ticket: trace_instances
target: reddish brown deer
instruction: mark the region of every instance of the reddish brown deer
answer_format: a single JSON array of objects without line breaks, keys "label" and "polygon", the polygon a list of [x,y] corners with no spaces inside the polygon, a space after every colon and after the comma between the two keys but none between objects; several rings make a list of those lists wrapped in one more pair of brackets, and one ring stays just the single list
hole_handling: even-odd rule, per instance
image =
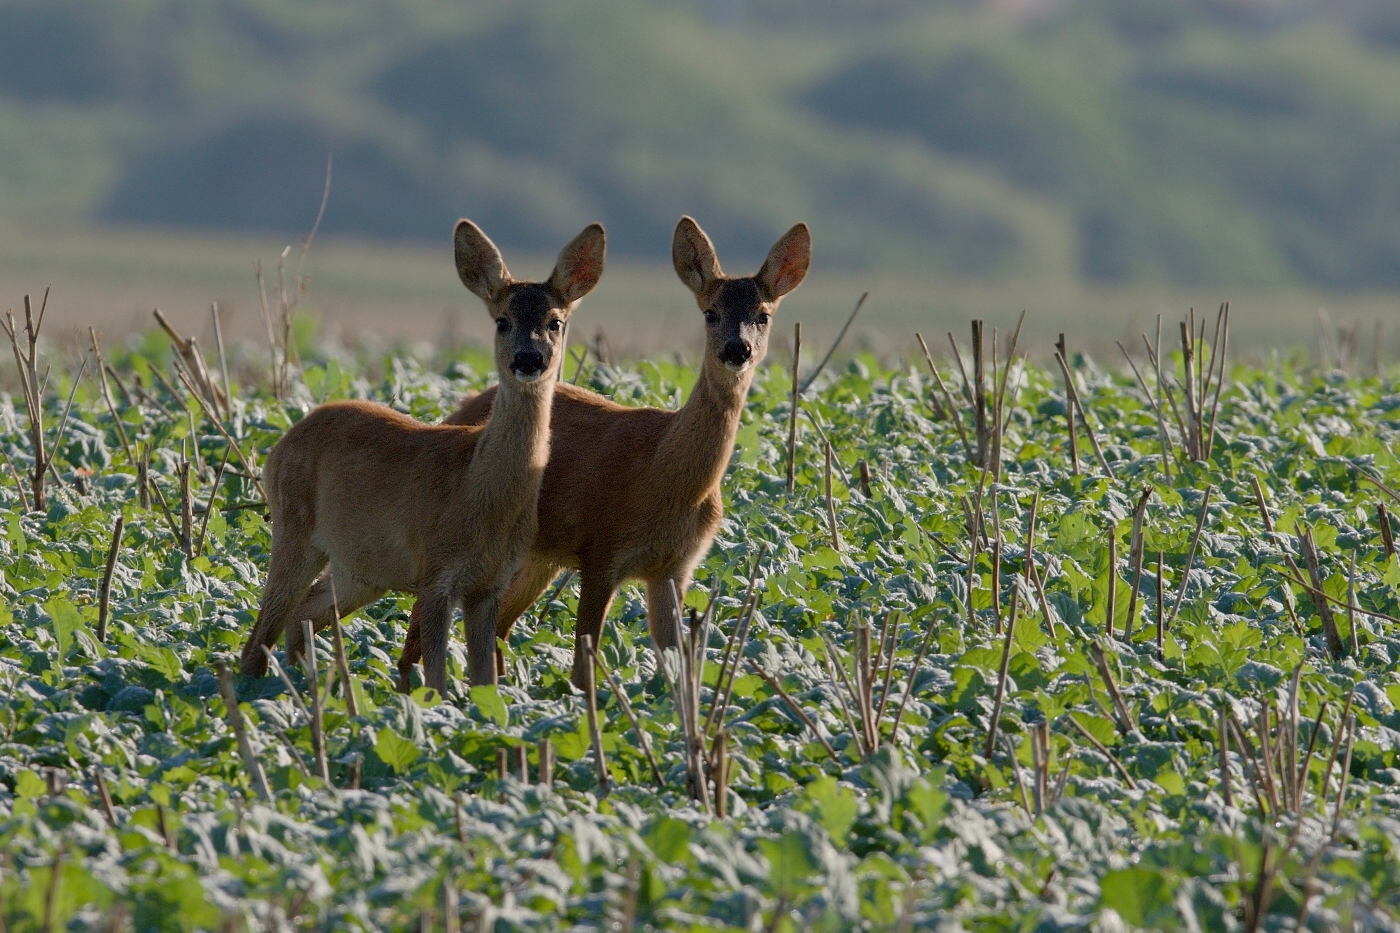
[{"label": "reddish brown deer", "polygon": [[[580,570],[581,584],[572,679],[581,688],[587,662],[582,646],[585,635],[596,645],[616,589],[627,579],[641,579],[647,587],[649,633],[658,649],[674,646],[676,626],[669,582],[684,595],[693,569],[708,549],[722,519],[721,483],[732,454],[743,406],[756,366],[766,355],[771,318],[781,298],[802,283],[810,263],[811,243],[807,225],[797,224],[777,241],[756,276],[735,278],[724,276],[710,240],[692,219],[683,216],[675,231],[672,252],[677,275],[694,293],[705,320],[706,348],[699,379],[687,403],[679,411],[624,407],[587,390],[563,383],[556,388],[552,426],[552,452],[538,500],[538,528],[529,557],[511,582],[497,617],[496,636],[501,639],[563,567]],[[501,393],[490,390],[464,401],[447,420],[451,424],[488,425]],[[415,605],[400,665],[400,690],[408,691],[410,670],[426,644],[423,612]]]},{"label": "reddish brown deer", "polygon": [[[263,474],[273,531],[271,564],[257,622],[242,654],[241,671],[254,677],[266,674],[265,646],[271,648],[288,624],[287,656],[298,657],[304,646],[300,621],[329,626],[336,610],[347,614],[393,589],[416,593],[427,685],[446,695],[450,612],[461,604],[466,622],[469,678],[473,685],[496,683],[495,630],[501,596],[526,557],[536,531],[536,499],[550,451],[550,418],[565,325],[576,302],[595,287],[604,267],[605,237],[602,226],[592,224],[563,249],[551,277],[543,283],[513,281],[495,245],[469,220],[461,220],[453,233],[457,270],[465,286],[482,299],[496,323],[495,356],[500,378],[493,417],[482,426],[426,425],[380,404],[342,401],[321,406],[289,430],[269,454]],[[328,562],[332,572],[315,581]]]}]

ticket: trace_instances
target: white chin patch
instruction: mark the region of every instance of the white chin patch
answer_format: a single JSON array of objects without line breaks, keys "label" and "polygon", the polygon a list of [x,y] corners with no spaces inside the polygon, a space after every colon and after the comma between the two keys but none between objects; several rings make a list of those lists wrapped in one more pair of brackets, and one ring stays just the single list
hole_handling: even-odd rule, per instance
[{"label": "white chin patch", "polygon": [[543,370],[527,374],[522,373],[516,370],[512,370],[512,373],[518,382],[525,384],[530,384],[539,381],[544,374]]},{"label": "white chin patch", "polygon": [[727,361],[724,362],[724,366],[731,371],[736,373],[744,371],[749,366],[749,362],[747,361],[738,364]]}]

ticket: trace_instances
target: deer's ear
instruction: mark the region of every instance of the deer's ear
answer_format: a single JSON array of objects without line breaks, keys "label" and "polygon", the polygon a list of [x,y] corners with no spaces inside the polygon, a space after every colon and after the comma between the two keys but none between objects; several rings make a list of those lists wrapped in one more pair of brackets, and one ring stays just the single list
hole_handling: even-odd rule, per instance
[{"label": "deer's ear", "polygon": [[484,301],[489,303],[512,280],[498,248],[473,222],[467,219],[460,219],[454,231],[454,253],[458,275],[465,286]]},{"label": "deer's ear", "polygon": [[776,242],[755,278],[768,301],[775,301],[793,290],[803,281],[810,265],[811,253],[811,237],[807,224],[799,223],[793,227]]},{"label": "deer's ear", "polygon": [[684,215],[678,223],[673,236],[672,255],[674,268],[682,281],[695,294],[700,295],[717,279],[723,274],[712,243],[708,237],[693,219]]},{"label": "deer's ear", "polygon": [[604,228],[595,222],[587,227],[561,250],[554,269],[547,283],[549,288],[567,305],[571,305],[592,291],[600,280],[604,270],[606,247],[606,238]]}]

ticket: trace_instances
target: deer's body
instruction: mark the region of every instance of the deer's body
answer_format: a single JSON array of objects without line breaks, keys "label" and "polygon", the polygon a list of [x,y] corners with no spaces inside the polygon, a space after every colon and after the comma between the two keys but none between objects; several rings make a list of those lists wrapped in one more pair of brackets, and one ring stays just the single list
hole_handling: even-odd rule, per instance
[{"label": "deer's body", "polygon": [[[466,621],[469,674],[473,684],[495,683],[495,622],[502,593],[525,559],[536,532],[536,500],[550,452],[550,419],[562,330],[574,302],[595,285],[602,268],[603,232],[595,224],[565,249],[554,275],[545,285],[511,282],[494,246],[466,220],[457,231],[458,267],[463,280],[483,297],[498,322],[496,354],[501,376],[494,415],[484,426],[426,425],[374,402],[341,402],[321,406],[287,432],[269,455],[263,475],[273,527],[272,558],[258,621],[242,654],[242,673],[261,677],[267,669],[263,648],[273,645],[290,623],[309,619],[316,628],[395,589],[415,593],[422,623],[426,683],[445,694],[449,623],[452,609],[461,604]],[[288,655],[297,656],[304,646],[299,624],[288,633]],[[332,571],[315,581],[328,563]]]},{"label": "deer's body", "polygon": [[[676,267],[695,292],[710,325],[701,375],[686,404],[678,410],[624,407],[585,389],[562,383],[556,388],[551,426],[552,452],[538,499],[538,525],[531,551],[503,597],[495,633],[503,638],[563,567],[579,570],[581,581],[573,675],[576,685],[583,681],[583,636],[596,644],[615,593],[624,581],[637,578],[646,584],[650,635],[658,648],[674,646],[677,626],[670,590],[672,581],[683,596],[694,568],[706,554],[723,517],[721,484],[729,462],[754,369],[766,349],[768,314],[805,273],[811,246],[806,228],[800,225],[778,242],[758,278],[724,279],[703,232],[686,217],[677,229]],[[500,396],[494,388],[464,401],[446,422],[459,425],[489,424]],[[408,690],[409,672],[419,655],[419,612],[416,606],[400,664],[401,689]],[[703,260],[703,269],[692,279],[685,273]],[[700,257],[686,262],[692,244]]]}]

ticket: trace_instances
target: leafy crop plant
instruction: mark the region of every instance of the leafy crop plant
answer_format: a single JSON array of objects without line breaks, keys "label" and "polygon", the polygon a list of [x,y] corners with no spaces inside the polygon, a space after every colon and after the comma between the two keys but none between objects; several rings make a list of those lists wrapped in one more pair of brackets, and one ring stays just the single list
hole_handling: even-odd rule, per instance
[{"label": "leafy crop plant", "polygon": [[[563,577],[504,643],[505,679],[454,704],[394,690],[408,602],[383,599],[318,637],[306,665],[278,662],[265,680],[229,676],[254,617],[270,541],[256,474],[269,447],[317,401],[369,397],[432,420],[483,384],[484,357],[463,352],[433,364],[327,355],[307,343],[277,395],[257,387],[265,353],[232,353],[227,399],[209,397],[215,382],[156,336],[117,347],[81,382],[55,363],[43,418],[56,425],[73,399],[41,513],[10,477],[0,487],[0,913],[4,930],[724,930],[1395,929],[1400,908],[1400,577],[1389,514],[1399,484],[1400,396],[1390,379],[1348,377],[1281,356],[1262,366],[1187,362],[1159,343],[1150,366],[1114,371],[1070,351],[1043,368],[989,340],[991,389],[969,385],[956,360],[835,360],[794,395],[792,374],[773,364],[757,377],[725,486],[727,519],[687,598],[686,657],[651,650],[640,593],[624,590],[598,655],[596,735],[583,697],[569,684],[576,581]],[[580,364],[575,379],[625,404],[676,405],[696,376],[679,363]],[[34,466],[29,438],[9,429],[0,439],[19,476]],[[1067,423],[1098,452],[1074,465]],[[1193,377],[1193,415],[1170,413]],[[793,493],[785,492],[790,431],[795,432]],[[4,397],[0,417],[13,428],[17,406]]]}]

